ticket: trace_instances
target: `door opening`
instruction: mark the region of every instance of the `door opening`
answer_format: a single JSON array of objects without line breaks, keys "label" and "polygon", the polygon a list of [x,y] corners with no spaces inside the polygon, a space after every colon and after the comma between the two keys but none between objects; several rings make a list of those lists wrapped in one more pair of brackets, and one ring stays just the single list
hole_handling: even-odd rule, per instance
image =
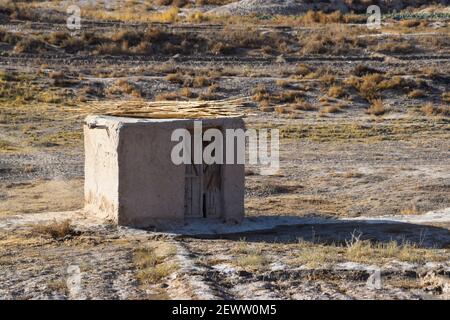
[{"label": "door opening", "polygon": [[[222,196],[221,192],[222,186],[222,164],[209,164],[203,163],[198,165],[190,164],[185,165],[185,216],[188,217],[207,218],[220,217],[222,202]],[[207,144],[204,141],[204,148]]]}]

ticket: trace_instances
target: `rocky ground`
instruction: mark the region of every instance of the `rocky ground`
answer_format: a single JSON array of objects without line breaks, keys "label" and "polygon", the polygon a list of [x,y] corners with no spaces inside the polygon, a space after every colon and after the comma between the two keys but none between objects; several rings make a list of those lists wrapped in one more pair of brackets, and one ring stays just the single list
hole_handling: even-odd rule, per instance
[{"label": "rocky ground", "polygon": [[[154,232],[102,225],[80,211],[19,215],[0,219],[1,237],[1,250],[0,269],[2,284],[0,295],[2,299],[115,299],[280,299],[448,299],[450,266],[448,248],[450,236],[448,210],[419,216],[403,217],[391,217],[391,221],[372,219],[345,220],[274,218],[250,218],[240,226],[225,226],[219,223],[205,226],[204,222],[192,222],[187,228]],[[152,273],[143,273],[139,258],[144,248],[155,248],[163,251],[162,263],[151,267]],[[57,236],[35,226],[51,226],[55,231],[58,223],[72,219],[70,232]],[[360,246],[366,239],[387,244],[383,247]],[[157,275],[152,271],[162,265],[168,269]],[[410,245],[401,247],[393,244],[393,239]]]}]

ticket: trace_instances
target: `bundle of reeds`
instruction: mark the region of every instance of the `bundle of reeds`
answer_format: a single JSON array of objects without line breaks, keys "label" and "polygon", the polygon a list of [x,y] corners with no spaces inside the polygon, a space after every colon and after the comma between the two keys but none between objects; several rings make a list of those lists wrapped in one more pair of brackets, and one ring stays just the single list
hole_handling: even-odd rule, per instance
[{"label": "bundle of reeds", "polygon": [[250,101],[250,97],[242,97],[238,98],[212,101],[157,101],[153,102],[137,101],[105,101],[91,102],[76,109],[77,117],[83,117],[94,114],[141,118],[162,119],[189,119],[210,118],[229,117],[244,116],[244,105]]}]

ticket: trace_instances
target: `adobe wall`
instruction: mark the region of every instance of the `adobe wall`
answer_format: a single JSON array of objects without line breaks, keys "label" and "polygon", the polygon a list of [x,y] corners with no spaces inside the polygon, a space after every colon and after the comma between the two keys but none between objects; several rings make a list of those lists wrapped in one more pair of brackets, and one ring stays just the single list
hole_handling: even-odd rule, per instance
[{"label": "adobe wall", "polygon": [[[171,158],[172,149],[179,142],[171,142],[172,131],[179,128],[193,129],[193,120],[173,120],[169,119],[159,120],[126,118],[103,116],[92,116],[87,118],[84,129],[85,137],[85,207],[87,211],[101,218],[120,225],[139,227],[176,225],[184,223],[185,165],[174,165]],[[222,220],[237,222],[242,221],[244,214],[244,165],[224,165],[222,177]],[[244,128],[244,122],[240,118],[203,119],[203,127]]]}]

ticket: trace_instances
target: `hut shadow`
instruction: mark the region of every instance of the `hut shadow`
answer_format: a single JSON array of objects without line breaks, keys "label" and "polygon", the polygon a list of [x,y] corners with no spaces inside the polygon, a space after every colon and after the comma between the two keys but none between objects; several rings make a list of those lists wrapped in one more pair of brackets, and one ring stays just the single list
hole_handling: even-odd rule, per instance
[{"label": "hut shadow", "polygon": [[409,243],[425,248],[450,248],[450,232],[448,228],[415,223],[384,220],[343,220],[319,218],[307,218],[291,216],[274,217],[270,216],[248,217],[239,225],[222,225],[202,222],[201,228],[196,229],[195,221],[188,229],[183,229],[173,232],[183,238],[208,239],[223,239],[235,241],[257,242],[268,243],[294,243],[301,240],[316,243],[333,244],[344,244],[355,236],[362,240],[367,240],[384,243],[395,241],[400,244]]}]

